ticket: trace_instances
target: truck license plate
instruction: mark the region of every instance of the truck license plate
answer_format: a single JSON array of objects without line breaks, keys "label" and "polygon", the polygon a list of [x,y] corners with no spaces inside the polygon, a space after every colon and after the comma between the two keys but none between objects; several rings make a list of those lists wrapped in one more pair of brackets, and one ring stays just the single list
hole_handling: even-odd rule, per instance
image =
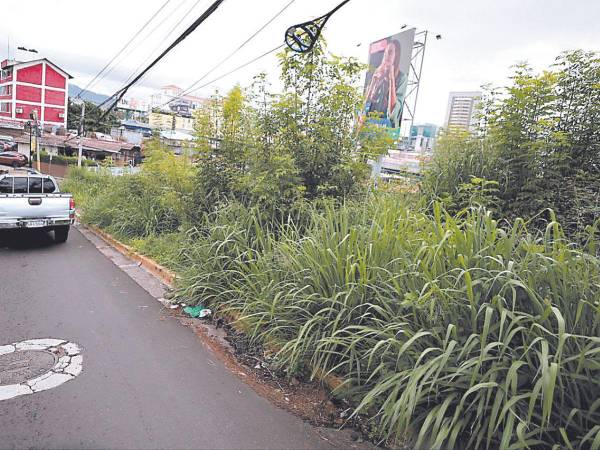
[{"label": "truck license plate", "polygon": [[44,220],[32,220],[34,221],[29,221],[25,223],[25,226],[28,228],[36,228],[43,227],[46,225],[46,221]]}]

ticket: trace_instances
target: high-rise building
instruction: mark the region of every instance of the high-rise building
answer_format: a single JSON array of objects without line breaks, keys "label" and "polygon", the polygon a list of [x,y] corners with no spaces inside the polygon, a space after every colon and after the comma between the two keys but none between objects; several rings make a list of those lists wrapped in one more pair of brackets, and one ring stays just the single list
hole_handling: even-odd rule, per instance
[{"label": "high-rise building", "polygon": [[478,112],[478,108],[481,102],[482,92],[478,91],[465,91],[463,92],[450,92],[449,97],[445,122],[444,124],[446,129],[451,128],[461,128],[471,130],[477,126],[478,121],[477,116]]}]

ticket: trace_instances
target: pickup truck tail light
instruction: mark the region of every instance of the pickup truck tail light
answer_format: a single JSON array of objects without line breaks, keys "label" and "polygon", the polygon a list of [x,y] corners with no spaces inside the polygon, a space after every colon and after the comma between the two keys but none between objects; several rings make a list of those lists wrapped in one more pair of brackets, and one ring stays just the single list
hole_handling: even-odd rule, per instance
[{"label": "pickup truck tail light", "polygon": [[69,217],[70,219],[74,219],[75,217],[75,203],[74,198],[71,197],[69,200]]}]

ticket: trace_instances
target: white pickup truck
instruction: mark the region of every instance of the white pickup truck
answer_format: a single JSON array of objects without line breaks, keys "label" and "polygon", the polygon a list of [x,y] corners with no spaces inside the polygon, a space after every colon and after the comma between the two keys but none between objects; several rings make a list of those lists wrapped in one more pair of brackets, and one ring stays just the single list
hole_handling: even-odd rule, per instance
[{"label": "white pickup truck", "polygon": [[22,229],[39,228],[54,231],[55,242],[67,242],[70,226],[74,223],[75,207],[73,198],[71,194],[60,193],[58,185],[54,178],[31,169],[16,169],[12,170],[0,171],[0,230],[7,229]]}]

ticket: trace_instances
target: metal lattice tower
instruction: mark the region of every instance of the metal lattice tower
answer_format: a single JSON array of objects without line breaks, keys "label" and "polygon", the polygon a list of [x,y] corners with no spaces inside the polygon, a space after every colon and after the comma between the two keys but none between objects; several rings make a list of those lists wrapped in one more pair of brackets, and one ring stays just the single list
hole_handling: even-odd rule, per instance
[{"label": "metal lattice tower", "polygon": [[[429,31],[425,30],[424,31],[416,32],[412,50],[406,94],[404,100],[402,119],[403,128],[401,131],[403,137],[407,137],[406,141],[410,142],[410,135],[416,112],[419,90],[428,35]],[[408,124],[408,130],[407,130],[404,124]]]}]

